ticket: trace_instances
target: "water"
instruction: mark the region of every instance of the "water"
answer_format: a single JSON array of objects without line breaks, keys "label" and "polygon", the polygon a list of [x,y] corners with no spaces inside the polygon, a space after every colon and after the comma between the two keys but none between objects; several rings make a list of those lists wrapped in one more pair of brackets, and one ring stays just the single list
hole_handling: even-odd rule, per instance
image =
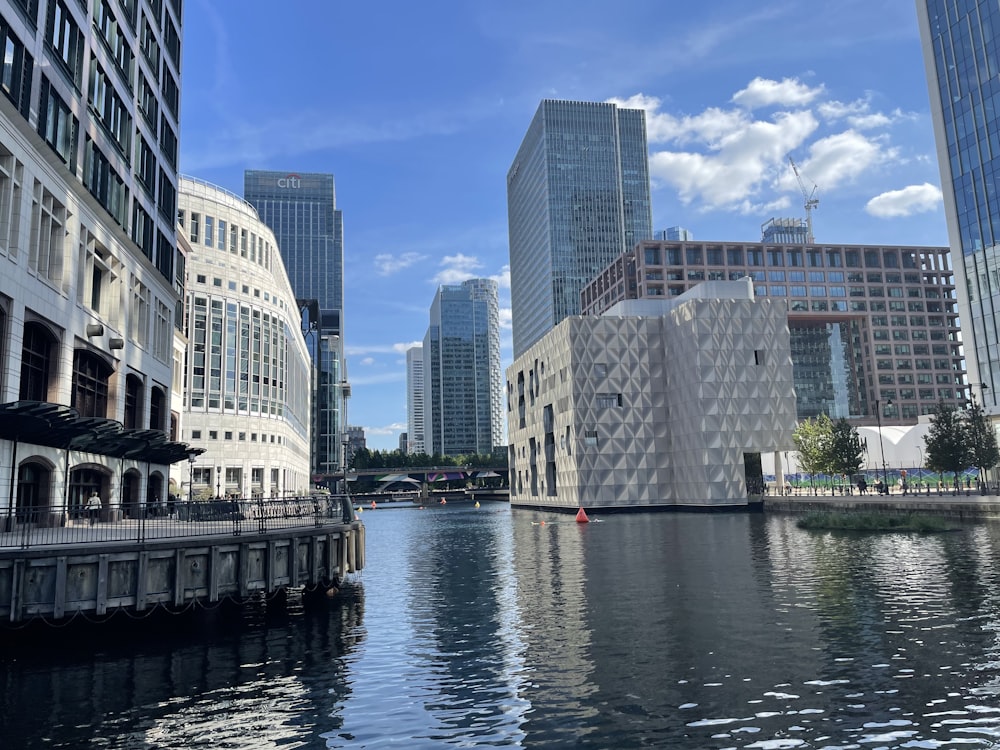
[{"label": "water", "polygon": [[519,511],[490,504],[480,507],[366,510],[368,568],[333,599],[305,606],[253,606],[126,627],[70,628],[54,633],[58,645],[46,649],[6,634],[0,647],[0,748],[418,748],[453,747],[886,748],[1000,747],[1000,525],[979,525],[936,536],[823,534],[798,530],[790,516],[670,514],[615,516],[581,526],[570,517]]}]

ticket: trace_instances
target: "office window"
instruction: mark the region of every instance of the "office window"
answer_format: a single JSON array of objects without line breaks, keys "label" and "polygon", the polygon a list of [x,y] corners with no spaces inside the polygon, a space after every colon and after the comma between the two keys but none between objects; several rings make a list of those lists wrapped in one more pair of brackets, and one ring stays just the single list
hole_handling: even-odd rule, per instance
[{"label": "office window", "polygon": [[33,66],[33,58],[26,50],[24,46],[9,28],[4,20],[0,16],[0,40],[3,44],[3,66],[0,78],[0,88],[27,120],[30,110],[31,81]]},{"label": "office window", "polygon": [[61,67],[79,91],[82,87],[84,37],[78,25],[62,0],[54,0],[49,7],[46,30],[46,39]]},{"label": "office window", "polygon": [[71,172],[75,172],[77,143],[78,122],[69,107],[52,87],[47,79],[43,77],[42,81],[38,127],[38,132],[52,148]]}]

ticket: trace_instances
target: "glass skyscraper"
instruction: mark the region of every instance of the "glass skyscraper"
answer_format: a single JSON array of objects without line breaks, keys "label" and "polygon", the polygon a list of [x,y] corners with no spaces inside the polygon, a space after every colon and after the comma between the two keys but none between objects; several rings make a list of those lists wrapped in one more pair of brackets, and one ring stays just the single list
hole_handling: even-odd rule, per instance
[{"label": "glass skyscraper", "polygon": [[476,453],[486,455],[502,444],[502,393],[500,360],[498,284],[491,279],[470,279],[459,285],[440,286],[431,305],[429,326],[423,343],[424,421],[424,439],[426,453],[453,456]]},{"label": "glass skyscraper", "polygon": [[611,103],[542,100],[507,176],[513,342],[515,358],[565,317],[580,313],[580,290],[594,276],[640,240],[653,238],[645,117],[643,110],[622,109]]},{"label": "glass skyscraper", "polygon": [[995,0],[917,0],[917,7],[949,234],[956,275],[965,356],[972,385],[969,394],[984,403],[988,412],[997,416],[1000,384],[1000,285],[1000,195],[997,190],[1000,173],[1000,7]]},{"label": "glass skyscraper", "polygon": [[244,196],[274,233],[290,281],[303,315],[303,324],[316,366],[313,406],[313,471],[316,482],[326,483],[333,474],[342,471],[346,447],[346,400],[350,393],[344,358],[343,220],[341,211],[336,208],[334,176],[329,174],[247,170],[244,179]]}]

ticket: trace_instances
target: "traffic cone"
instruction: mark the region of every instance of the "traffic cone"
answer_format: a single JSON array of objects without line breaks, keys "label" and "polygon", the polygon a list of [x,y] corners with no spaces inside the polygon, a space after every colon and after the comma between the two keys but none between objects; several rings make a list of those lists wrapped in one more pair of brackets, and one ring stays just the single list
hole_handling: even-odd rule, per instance
[{"label": "traffic cone", "polygon": [[589,523],[589,519],[584,509],[580,507],[576,515],[576,519],[575,519],[577,523]]}]

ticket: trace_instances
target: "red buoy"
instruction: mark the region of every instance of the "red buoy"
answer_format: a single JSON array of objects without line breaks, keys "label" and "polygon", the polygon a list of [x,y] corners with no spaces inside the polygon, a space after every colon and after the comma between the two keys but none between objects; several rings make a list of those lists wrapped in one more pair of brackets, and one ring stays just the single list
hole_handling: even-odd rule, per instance
[{"label": "red buoy", "polygon": [[580,507],[576,515],[576,523],[589,523],[589,519],[584,509]]}]

